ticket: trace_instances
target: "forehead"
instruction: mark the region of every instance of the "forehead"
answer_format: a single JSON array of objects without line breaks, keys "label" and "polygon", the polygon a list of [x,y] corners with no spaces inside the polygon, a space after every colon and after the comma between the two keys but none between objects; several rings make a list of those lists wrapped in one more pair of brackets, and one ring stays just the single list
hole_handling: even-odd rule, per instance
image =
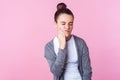
[{"label": "forehead", "polygon": [[60,14],[58,17],[57,21],[64,22],[73,22],[73,16],[68,14]]}]

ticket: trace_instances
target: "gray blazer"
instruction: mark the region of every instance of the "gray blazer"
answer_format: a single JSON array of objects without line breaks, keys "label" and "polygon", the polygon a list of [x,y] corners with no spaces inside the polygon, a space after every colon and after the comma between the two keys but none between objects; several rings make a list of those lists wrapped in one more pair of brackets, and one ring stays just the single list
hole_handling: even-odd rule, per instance
[{"label": "gray blazer", "polygon": [[[67,51],[66,47],[65,49],[59,49],[58,54],[57,56],[56,53],[55,54],[54,49],[53,40],[52,40],[46,44],[45,47],[45,57],[49,65],[50,69],[50,70],[53,74],[54,78],[54,80],[64,80],[63,77],[66,64],[67,55]],[[92,70],[90,60],[88,48],[84,40],[74,35],[73,36],[75,40],[75,43],[77,48],[78,54],[78,64],[79,64],[78,68],[82,78],[82,80],[91,80],[92,72]]]}]

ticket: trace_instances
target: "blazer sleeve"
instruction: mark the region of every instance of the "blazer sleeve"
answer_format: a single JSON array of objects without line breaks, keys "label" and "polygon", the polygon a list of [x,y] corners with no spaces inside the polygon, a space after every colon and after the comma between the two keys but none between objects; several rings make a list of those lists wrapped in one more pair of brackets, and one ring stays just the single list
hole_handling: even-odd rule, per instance
[{"label": "blazer sleeve", "polygon": [[90,59],[89,52],[88,48],[85,42],[86,41],[83,41],[82,46],[82,53],[83,53],[82,57],[82,61],[83,75],[83,80],[91,80],[92,75],[92,71]]},{"label": "blazer sleeve", "polygon": [[57,57],[55,54],[54,49],[55,48],[51,48],[54,46],[52,46],[48,44],[46,45],[44,51],[45,49],[44,53],[45,51],[45,58],[46,58],[50,68],[50,70],[53,74],[53,75],[57,76],[61,76],[62,73],[64,69],[66,59],[67,51],[66,49],[59,49]]}]

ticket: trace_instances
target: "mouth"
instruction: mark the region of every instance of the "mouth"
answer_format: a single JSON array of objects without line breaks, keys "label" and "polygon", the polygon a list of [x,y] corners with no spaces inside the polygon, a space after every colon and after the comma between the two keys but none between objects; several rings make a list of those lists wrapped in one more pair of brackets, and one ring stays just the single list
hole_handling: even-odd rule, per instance
[{"label": "mouth", "polygon": [[70,32],[70,30],[65,30],[65,32]]},{"label": "mouth", "polygon": [[70,34],[72,32],[69,30],[65,30],[65,34]]}]

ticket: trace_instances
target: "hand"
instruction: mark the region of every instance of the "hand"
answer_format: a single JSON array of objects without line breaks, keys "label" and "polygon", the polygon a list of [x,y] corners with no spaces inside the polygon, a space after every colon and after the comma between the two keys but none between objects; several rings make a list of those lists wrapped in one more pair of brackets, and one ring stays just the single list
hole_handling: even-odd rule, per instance
[{"label": "hand", "polygon": [[64,49],[66,46],[66,40],[65,35],[63,31],[59,31],[58,35],[59,47],[60,49]]}]

